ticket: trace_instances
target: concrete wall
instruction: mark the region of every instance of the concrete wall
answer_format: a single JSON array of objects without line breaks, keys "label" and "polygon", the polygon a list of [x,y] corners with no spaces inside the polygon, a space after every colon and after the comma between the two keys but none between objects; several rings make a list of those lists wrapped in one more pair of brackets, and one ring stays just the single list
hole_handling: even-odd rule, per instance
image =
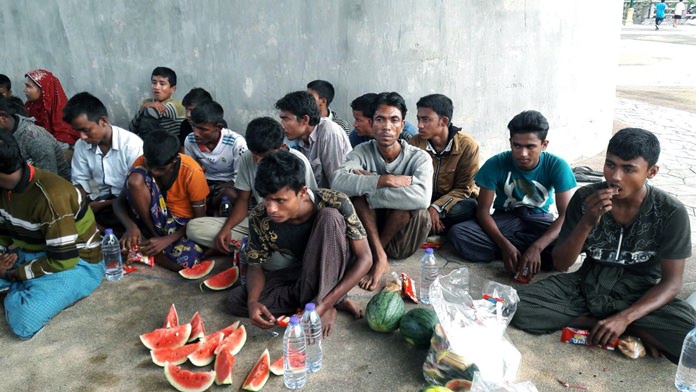
[{"label": "concrete wall", "polygon": [[114,123],[125,126],[142,99],[149,96],[149,76],[153,67],[164,64],[176,70],[179,77],[177,96],[180,100],[191,87],[206,87],[226,109],[226,117],[232,128],[243,131],[248,121],[260,115],[276,115],[273,103],[288,91],[303,89],[308,81],[320,78],[333,82],[338,92],[332,107],[342,117],[351,120],[349,102],[364,92],[398,91],[405,97],[410,110],[407,119],[415,123],[415,102],[423,95],[439,91],[451,97],[455,103],[454,123],[463,127],[481,142],[484,158],[507,147],[507,121],[518,112],[532,107],[546,114],[552,126],[550,150],[564,155],[569,161],[602,150],[611,132],[622,2],[603,2],[601,10],[584,2],[544,0],[461,0],[423,1],[411,0],[257,1],[221,0],[91,1],[59,0],[35,2],[8,1],[0,9],[0,28],[4,49],[0,62],[0,70],[13,78],[15,94],[21,94],[22,75],[33,68],[47,68],[59,76],[69,96],[85,89],[100,97],[108,106]]}]

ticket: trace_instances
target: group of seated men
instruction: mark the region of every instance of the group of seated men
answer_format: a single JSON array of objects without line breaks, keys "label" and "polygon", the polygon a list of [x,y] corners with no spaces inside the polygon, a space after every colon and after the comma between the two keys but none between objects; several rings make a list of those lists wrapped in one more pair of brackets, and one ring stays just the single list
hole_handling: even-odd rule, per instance
[{"label": "group of seated men", "polygon": [[[290,313],[306,302],[316,302],[327,335],[340,309],[360,318],[361,310],[346,297],[355,285],[375,291],[391,259],[409,258],[432,235],[445,236],[462,258],[476,263],[501,259],[510,276],[529,280],[542,270],[567,270],[583,252],[587,255],[579,271],[554,276],[519,289],[521,301],[512,325],[533,333],[547,333],[568,325],[591,329],[593,342],[603,344],[627,332],[641,338],[650,349],[676,362],[683,339],[696,320],[696,312],[674,296],[680,291],[685,260],[691,252],[689,221],[682,203],[646,183],[658,173],[659,141],[650,131],[626,128],[611,138],[604,167],[605,182],[584,187],[573,193],[577,181],[565,160],[547,152],[549,123],[541,113],[531,110],[518,113],[508,123],[510,150],[493,156],[479,168],[479,147],[473,138],[452,124],[453,102],[442,94],[425,95],[417,103],[417,133],[406,129],[406,102],[397,92],[368,93],[353,100],[354,131],[328,108],[335,92],[328,81],[311,81],[306,91],[290,92],[276,102],[280,122],[265,116],[248,123],[243,136],[227,127],[223,109],[203,88],[192,89],[181,104],[172,97],[176,89],[176,73],[160,66],[151,75],[153,98],[143,102],[127,130],[111,124],[104,103],[86,91],[73,96],[63,109],[63,118],[81,137],[74,147],[71,168],[43,164],[29,152],[46,135],[30,120],[18,114],[0,97],[0,245],[10,248],[0,256],[0,288],[6,289],[5,309],[11,330],[21,338],[31,338],[54,314],[97,288],[103,269],[98,256],[99,229],[120,227],[122,246],[155,258],[157,264],[173,270],[191,267],[212,252],[229,253],[232,245],[248,235],[246,284],[233,288],[228,297],[229,311],[265,329],[274,325],[276,316]],[[224,197],[233,203],[228,216],[217,216],[216,208]],[[56,292],[55,285],[69,281],[80,290]],[[40,290],[56,301],[49,306],[37,305],[46,300]],[[69,173],[70,183],[59,178]],[[550,208],[555,203],[557,218]]]}]

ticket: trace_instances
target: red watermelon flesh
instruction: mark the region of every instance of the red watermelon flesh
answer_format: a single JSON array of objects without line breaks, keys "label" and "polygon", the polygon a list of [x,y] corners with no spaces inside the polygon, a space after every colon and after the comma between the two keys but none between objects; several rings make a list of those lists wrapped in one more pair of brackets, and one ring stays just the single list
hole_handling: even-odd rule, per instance
[{"label": "red watermelon flesh", "polygon": [[212,334],[203,338],[200,347],[195,351],[188,356],[188,358],[192,364],[199,367],[209,365],[214,359],[214,353],[217,347],[219,346],[223,339],[223,334],[219,332],[218,333]]},{"label": "red watermelon flesh", "polygon": [[167,315],[164,323],[163,328],[168,328],[175,327],[179,325],[178,315],[174,304],[172,304]]},{"label": "red watermelon flesh", "polygon": [[212,260],[207,260],[195,265],[192,267],[180,270],[179,273],[181,276],[187,279],[193,279],[191,280],[199,279],[209,274],[213,268],[216,263]]},{"label": "red watermelon flesh", "polygon": [[153,350],[151,350],[151,356],[154,363],[159,366],[165,366],[166,362],[177,365],[184,363],[189,355],[198,349],[201,343],[196,343],[194,344],[190,344],[179,347],[162,348]]},{"label": "red watermelon flesh", "polygon": [[191,324],[187,323],[176,327],[168,328],[160,328],[145,334],[140,335],[140,340],[148,349],[152,350],[161,348],[176,347],[182,346],[187,342],[191,332]]},{"label": "red watermelon flesh", "polygon": [[244,345],[247,338],[247,334],[244,326],[241,326],[233,332],[227,337],[223,341],[215,352],[217,354],[222,351],[226,351],[233,355],[237,355]]},{"label": "red watermelon flesh", "polygon": [[201,392],[206,390],[211,387],[215,379],[215,371],[205,372],[193,372],[185,370],[178,366],[173,364],[167,363],[164,368],[165,375],[170,384],[179,391],[186,392]]},{"label": "red watermelon flesh", "polygon": [[235,357],[227,352],[225,350],[216,356],[214,368],[216,374],[215,381],[216,385],[232,384],[232,371],[235,361]]},{"label": "red watermelon flesh", "polygon": [[283,356],[281,356],[281,357],[274,361],[270,366],[270,372],[275,375],[279,376],[284,374],[284,367]]},{"label": "red watermelon flesh", "polygon": [[223,332],[225,338],[227,337],[239,327],[240,323],[240,321],[236,321],[236,322],[216,332]]},{"label": "red watermelon flesh", "polygon": [[190,322],[192,329],[191,333],[189,337],[189,342],[205,337],[205,331],[203,323],[199,313],[200,312],[196,312],[192,318]]},{"label": "red watermelon flesh", "polygon": [[239,276],[239,272],[238,267],[234,266],[232,268],[228,269],[217,274],[205,280],[202,284],[212,290],[224,290],[234,285],[237,281]]},{"label": "red watermelon flesh", "polygon": [[259,391],[265,384],[269,378],[270,370],[270,357],[267,348],[263,353],[261,357],[254,366],[243,383],[242,389],[249,391]]}]

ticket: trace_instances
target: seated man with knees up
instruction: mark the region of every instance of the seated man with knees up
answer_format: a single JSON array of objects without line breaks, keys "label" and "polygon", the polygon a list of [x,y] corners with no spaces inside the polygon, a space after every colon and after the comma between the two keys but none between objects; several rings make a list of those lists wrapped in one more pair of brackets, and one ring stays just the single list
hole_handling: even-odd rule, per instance
[{"label": "seated man with knees up", "polygon": [[[537,111],[531,110],[519,113],[508,123],[511,151],[500,153],[487,160],[476,175],[475,180],[480,189],[475,219],[454,225],[448,233],[449,240],[462,257],[472,262],[489,262],[502,257],[505,269],[519,278],[530,279],[542,269],[551,269],[551,251],[562,225],[566,207],[576,183],[572,170],[565,160],[545,151],[548,144],[547,136],[549,125],[545,117]],[[553,201],[554,191],[559,218],[555,220],[549,209]],[[490,214],[491,205],[496,210]]]},{"label": "seated man with knees up", "polygon": [[345,193],[351,197],[357,213],[365,228],[374,258],[373,270],[360,281],[360,287],[370,290],[376,289],[382,275],[388,268],[387,256],[399,259],[408,257],[421,247],[430,230],[431,224],[427,209],[430,204],[433,180],[433,166],[426,152],[397,139],[403,127],[406,108],[403,98],[395,92],[378,94],[374,104],[373,126],[375,130],[375,140],[361,144],[349,154],[347,160],[333,175],[332,188]]},{"label": "seated man with knees up", "polygon": [[259,163],[264,156],[280,150],[288,151],[304,163],[305,183],[312,190],[318,189],[309,162],[305,156],[297,150],[289,149],[283,145],[284,132],[281,125],[275,120],[269,117],[263,117],[252,120],[248,125],[245,133],[248,150],[241,155],[237,179],[234,185],[237,194],[237,198],[228,217],[207,217],[197,218],[189,222],[187,226],[187,236],[195,242],[206,247],[225,253],[230,252],[229,246],[232,240],[241,242],[244,236],[248,234],[248,227],[247,214],[253,202],[260,204],[263,200],[254,187],[254,183]]},{"label": "seated man with knees up", "polygon": [[98,98],[86,92],[75,94],[64,107],[63,120],[71,126],[81,137],[75,144],[72,159],[72,182],[89,200],[98,225],[100,229],[111,228],[120,237],[124,231],[111,206],[122,190],[130,167],[137,157],[142,155],[142,140],[136,135],[110,123],[106,108]]},{"label": "seated man with knees up", "polygon": [[409,144],[420,148],[427,152],[432,160],[435,175],[433,179],[433,193],[428,211],[432,222],[431,234],[443,234],[453,225],[474,218],[476,210],[478,189],[473,179],[478,170],[478,145],[474,139],[452,124],[453,104],[449,98],[441,94],[432,94],[422,97],[417,103],[419,133],[410,140]]},{"label": "seated man with knees up", "polygon": [[213,215],[218,208],[222,197],[226,195],[233,204],[237,198],[237,194],[234,188],[239,166],[240,158],[247,148],[245,140],[241,135],[225,127],[223,109],[216,101],[207,101],[199,104],[193,109],[190,120],[193,130],[186,139],[184,149],[185,153],[195,159],[203,168],[210,192],[206,201],[208,215]]},{"label": "seated man with knees up", "polygon": [[143,150],[144,154],[136,159],[131,168],[126,181],[125,187],[114,204],[114,211],[126,229],[126,233],[121,239],[122,248],[133,249],[136,245],[144,256],[155,256],[155,262],[174,271],[193,266],[200,261],[203,251],[201,247],[185,237],[187,223],[192,218],[205,216],[205,200],[209,191],[202,168],[193,158],[179,152],[179,144],[176,136],[161,130],[156,130],[145,138]]},{"label": "seated man with knees up", "polygon": [[8,133],[0,132],[0,247],[0,291],[8,291],[4,301],[5,317],[12,332],[22,339],[30,339],[59,312],[92,293],[100,284],[104,271],[100,248],[101,237],[98,231],[87,199],[69,182],[52,173],[36,168],[25,162],[15,139]]},{"label": "seated man with knees up", "polygon": [[349,311],[355,318],[362,317],[358,307],[346,298],[347,294],[369,270],[371,265],[371,255],[364,228],[358,218],[348,197],[342,193],[327,189],[309,190],[305,184],[305,168],[303,162],[286,150],[267,155],[261,160],[253,187],[264,200],[249,215],[250,234],[247,252],[249,265],[246,284],[233,289],[229,295],[230,312],[238,316],[248,316],[253,324],[262,328],[275,327],[276,316],[291,314],[308,302],[315,302],[321,318],[325,337],[330,332],[336,317],[336,309]]},{"label": "seated man with knees up", "polygon": [[574,264],[581,252],[586,254],[579,271],[556,275],[519,289],[520,302],[512,322],[515,327],[536,334],[549,333],[567,326],[590,330],[591,343],[603,345],[625,334],[639,337],[653,354],[664,354],[673,364],[678,362],[684,338],[696,323],[696,312],[687,302],[674,298],[681,290],[686,259],[692,255],[689,217],[683,204],[670,195],[646,182],[657,175],[660,147],[658,139],[651,132],[638,128],[626,128],[615,134],[609,142],[603,171],[606,182],[588,185],[577,190],[570,201],[556,247],[553,251],[553,263],[556,269],[566,271]]}]

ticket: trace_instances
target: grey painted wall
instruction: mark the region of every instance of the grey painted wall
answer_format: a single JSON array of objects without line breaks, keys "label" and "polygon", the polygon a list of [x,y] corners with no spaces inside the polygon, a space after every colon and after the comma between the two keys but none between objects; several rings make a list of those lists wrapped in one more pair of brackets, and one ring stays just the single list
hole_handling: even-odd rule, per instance
[{"label": "grey painted wall", "polygon": [[5,55],[0,58],[0,71],[13,78],[15,93],[20,96],[24,73],[35,68],[48,68],[60,78],[69,96],[85,89],[100,97],[108,106],[114,123],[125,126],[142,99],[149,96],[149,74],[154,66],[165,65],[176,69],[179,79],[176,97],[181,99],[191,87],[206,87],[226,109],[226,118],[233,129],[243,131],[248,121],[260,115],[277,116],[272,104],[286,92],[303,88],[309,80],[321,78],[333,82],[338,92],[332,107],[342,117],[351,120],[349,102],[364,92],[398,91],[405,97],[410,111],[407,118],[415,123],[415,103],[420,96],[439,91],[451,97],[455,103],[454,123],[463,127],[482,143],[483,158],[507,147],[506,123],[519,111],[534,107],[547,115],[552,127],[550,149],[570,160],[602,150],[611,132],[622,2],[603,2],[602,8],[568,0],[449,0],[435,1],[378,0],[311,1],[165,0],[91,1],[61,0],[57,1],[7,1],[0,9],[0,26]]}]

